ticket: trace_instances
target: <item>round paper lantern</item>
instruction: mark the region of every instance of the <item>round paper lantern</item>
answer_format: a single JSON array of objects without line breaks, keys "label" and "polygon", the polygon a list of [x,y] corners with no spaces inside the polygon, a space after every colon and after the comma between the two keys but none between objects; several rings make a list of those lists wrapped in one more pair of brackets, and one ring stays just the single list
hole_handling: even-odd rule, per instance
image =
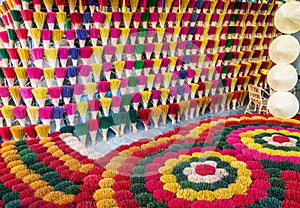
[{"label": "round paper lantern", "polygon": [[294,37],[290,35],[283,35],[278,37],[270,44],[269,51],[269,55],[271,60],[277,64],[289,64],[295,61],[299,55],[300,49],[299,43],[297,39]]},{"label": "round paper lantern", "polygon": [[292,89],[296,86],[298,77],[296,69],[291,65],[286,65],[280,64],[273,67],[272,67],[267,76],[267,81],[270,87],[276,91],[288,91]]},{"label": "round paper lantern", "polygon": [[276,117],[283,119],[286,119],[294,117],[298,112],[299,108],[299,103],[296,97],[292,93],[288,92],[276,92],[272,95],[271,95],[268,101],[267,106],[271,114],[275,116]]},{"label": "round paper lantern", "polygon": [[296,1],[291,1],[284,4],[277,10],[276,15],[275,13],[274,23],[277,29],[281,32],[286,34],[290,34],[298,32],[300,29],[300,15],[299,17],[300,9],[300,2]]}]

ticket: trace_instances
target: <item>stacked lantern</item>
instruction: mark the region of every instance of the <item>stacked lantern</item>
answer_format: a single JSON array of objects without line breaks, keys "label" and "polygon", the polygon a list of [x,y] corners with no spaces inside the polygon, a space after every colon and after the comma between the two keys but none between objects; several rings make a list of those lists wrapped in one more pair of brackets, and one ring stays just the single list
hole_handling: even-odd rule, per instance
[{"label": "stacked lantern", "polygon": [[268,101],[268,108],[271,113],[275,116],[284,119],[291,118],[297,114],[299,110],[299,103],[295,95],[290,92],[296,85],[298,80],[297,71],[291,64],[293,62],[298,58],[300,50],[300,46],[298,40],[294,37],[290,35],[299,31],[300,30],[299,23],[299,14],[296,12],[300,10],[300,3],[292,1],[293,2],[288,2],[281,6],[277,12],[275,18],[275,24],[278,30],[289,35],[283,35],[278,37],[271,43],[269,51],[270,56],[271,60],[278,65],[273,66],[268,75],[267,81],[271,88],[277,92],[271,95]]},{"label": "stacked lantern", "polygon": [[[66,125],[61,130],[73,132],[73,128],[84,143],[88,133],[95,145],[99,128],[103,136],[103,141],[107,139],[107,130],[112,129],[117,137],[123,135],[127,126],[135,133],[137,119],[141,119],[146,131],[151,117],[155,128],[160,122],[164,125],[169,117],[173,123],[198,116],[204,113],[210,103],[210,113],[242,106],[247,95],[247,85],[250,83],[266,87],[265,77],[272,64],[268,57],[268,46],[279,33],[273,25],[273,18],[278,5],[265,3],[239,2],[201,0],[131,1],[98,1],[66,1],[50,1],[34,1],[34,5],[26,1],[5,1],[1,7],[2,18],[0,36],[1,45],[0,54],[6,86],[0,87],[0,96],[4,107],[0,109],[8,127],[16,117],[20,125],[44,123],[48,125],[55,121],[56,129],[60,131],[62,117],[66,118]],[[17,115],[18,109],[23,109],[23,114]]]}]

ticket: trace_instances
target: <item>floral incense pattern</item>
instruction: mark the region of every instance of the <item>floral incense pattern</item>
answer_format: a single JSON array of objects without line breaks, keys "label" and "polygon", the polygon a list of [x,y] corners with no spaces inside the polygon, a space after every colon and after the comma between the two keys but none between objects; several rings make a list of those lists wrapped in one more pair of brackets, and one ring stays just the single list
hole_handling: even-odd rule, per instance
[{"label": "floral incense pattern", "polygon": [[147,139],[141,139],[129,145],[123,145],[97,160],[89,159],[73,149],[71,144],[72,136],[67,134],[52,134],[49,138],[14,141],[8,141],[1,144],[0,155],[0,207],[53,207],[64,208],[69,207],[86,208],[132,207],[161,208],[165,207],[176,208],[188,207],[192,208],[207,207],[211,208],[220,207],[259,207],[263,208],[292,207],[298,207],[300,203],[299,193],[300,161],[299,141],[300,133],[300,121],[294,119],[280,120],[268,115],[241,115],[226,117],[217,117],[180,127],[158,136],[153,140]]}]

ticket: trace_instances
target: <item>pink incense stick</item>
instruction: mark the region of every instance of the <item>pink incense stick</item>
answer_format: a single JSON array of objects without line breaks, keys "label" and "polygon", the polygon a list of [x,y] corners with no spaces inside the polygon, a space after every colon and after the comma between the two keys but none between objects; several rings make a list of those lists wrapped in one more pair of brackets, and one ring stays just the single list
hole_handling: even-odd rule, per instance
[{"label": "pink incense stick", "polygon": [[55,105],[53,106],[58,106],[59,104],[59,100],[61,95],[62,89],[61,87],[51,87],[49,88],[48,89],[48,93],[51,99],[53,104]]},{"label": "pink incense stick", "polygon": [[190,22],[191,13],[184,13],[183,18],[182,17],[183,24],[184,26],[188,26],[188,25]]},{"label": "pink incense stick", "polygon": [[76,84],[72,85],[74,89],[73,93],[74,99],[75,97],[75,102],[79,102],[81,101],[81,97],[85,88],[84,84]]},{"label": "pink incense stick", "polygon": [[110,28],[110,35],[111,41],[111,45],[116,45],[118,42],[119,36],[120,38],[121,30],[118,28]]},{"label": "pink incense stick", "polygon": [[128,56],[126,57],[130,60],[132,60],[133,55],[132,57],[133,53],[134,55],[134,44],[128,44],[124,45],[124,53]]},{"label": "pink incense stick", "polygon": [[144,90],[147,83],[147,76],[141,75],[136,77],[138,78],[138,80],[137,84],[139,91],[143,91]]},{"label": "pink incense stick", "polygon": [[156,28],[159,16],[159,13],[157,12],[154,12],[150,13],[150,18],[149,19],[151,23],[152,28]]},{"label": "pink incense stick", "polygon": [[149,74],[151,69],[152,69],[154,61],[150,59],[145,59],[144,61],[143,72],[144,70],[144,75],[148,75]]},{"label": "pink incense stick", "polygon": [[70,124],[70,125],[74,125],[74,117],[76,110],[76,104],[74,103],[70,103],[65,105],[65,110],[69,120]]},{"label": "pink incense stick", "polygon": [[104,47],[104,56],[107,62],[110,62],[112,58],[113,54],[114,55],[116,48],[115,46],[111,45],[107,45],[105,46]]},{"label": "pink incense stick", "polygon": [[205,13],[199,13],[198,20],[198,26],[200,22],[202,25],[205,19],[205,15],[206,17]]},{"label": "pink incense stick", "polygon": [[144,46],[145,44],[144,51],[146,55],[146,58],[149,59],[150,59],[152,54],[154,50],[155,45],[152,43],[145,43]]},{"label": "pink incense stick", "polygon": [[75,47],[74,43],[75,35],[75,31],[74,29],[70,29],[68,30],[64,30],[64,34],[66,38],[67,39],[69,44],[71,48]]},{"label": "pink incense stick", "polygon": [[27,116],[26,109],[28,107],[21,105],[19,106],[14,106],[14,109],[13,107],[12,112],[18,121],[21,126],[25,126],[25,121]]},{"label": "pink incense stick", "polygon": [[153,104],[154,108],[155,106],[156,108],[161,95],[161,91],[158,89],[156,90],[151,90],[151,97]]},{"label": "pink incense stick", "polygon": [[9,43],[8,32],[6,31],[1,31],[0,34],[0,38],[5,47],[5,48],[9,48]]},{"label": "pink incense stick", "polygon": [[37,88],[40,80],[43,75],[43,70],[41,68],[33,67],[28,67],[26,70],[27,73],[31,83],[31,85],[33,88]]},{"label": "pink incense stick", "polygon": [[138,29],[136,28],[130,28],[130,32],[129,37],[130,35],[130,40],[131,44],[135,44],[136,42],[137,37],[138,33]]},{"label": "pink incense stick", "polygon": [[97,132],[99,128],[100,120],[98,119],[92,119],[94,120],[89,120],[87,121],[89,128],[89,133],[92,141],[92,145],[95,146],[96,144]]},{"label": "pink incense stick", "polygon": [[54,12],[47,12],[46,15],[46,20],[48,27],[49,30],[53,30],[54,28],[54,26],[56,18],[56,13]]},{"label": "pink incense stick", "polygon": [[66,76],[67,68],[65,67],[59,67],[55,68],[55,72],[54,70],[56,80],[59,87],[60,85],[60,88],[63,84],[63,82]]},{"label": "pink incense stick", "polygon": [[186,70],[186,76],[188,84],[191,84],[192,79],[194,78],[195,72],[193,69],[190,68]]},{"label": "pink incense stick", "polygon": [[163,74],[155,74],[154,85],[155,89],[159,89],[163,81]]},{"label": "pink incense stick", "polygon": [[120,82],[121,81],[120,85],[120,89],[121,95],[127,94],[126,93],[127,89],[129,80],[128,78],[119,78]]},{"label": "pink incense stick", "polygon": [[88,102],[89,110],[91,113],[92,119],[97,119],[97,115],[99,110],[100,105],[100,101],[98,100],[89,100]]},{"label": "pink incense stick", "polygon": [[95,27],[97,28],[101,28],[103,23],[104,23],[106,16],[104,13],[98,12],[94,12],[92,15],[93,19],[95,23]]},{"label": "pink incense stick", "polygon": [[43,60],[44,52],[44,48],[34,48],[30,50],[30,53],[33,59],[33,62],[36,67],[43,68]]},{"label": "pink incense stick", "polygon": [[33,88],[31,87],[23,87],[25,88],[20,88],[19,91],[22,97],[24,102],[25,102],[26,106],[29,107],[31,106],[33,96],[32,91]]},{"label": "pink incense stick", "polygon": [[51,118],[52,120],[53,110],[53,106],[49,107],[51,106],[47,106],[43,107],[40,107],[38,110],[39,115],[43,124],[50,124]]},{"label": "pink incense stick", "polygon": [[113,96],[112,99],[111,108],[114,113],[118,113],[121,105],[122,103],[122,97],[120,96]]},{"label": "pink incense stick", "polygon": [[175,24],[174,23],[176,17],[176,13],[174,12],[169,12],[167,18],[168,26],[171,27]]},{"label": "pink incense stick", "polygon": [[182,85],[184,89],[184,94],[183,95],[185,100],[188,100],[189,98],[189,97],[191,90],[191,85],[187,84],[184,84]]},{"label": "pink incense stick", "polygon": [[91,39],[92,44],[93,46],[97,46],[97,44],[100,32],[100,29],[96,28],[90,28],[89,31],[89,35]]},{"label": "pink incense stick", "polygon": [[27,46],[27,45],[28,29],[26,28],[19,28],[15,31],[16,33],[18,38],[21,44],[22,48],[26,48]]},{"label": "pink incense stick", "polygon": [[162,59],[161,67],[161,71],[162,73],[166,72],[170,62],[170,59],[168,58],[162,58],[161,61]]},{"label": "pink incense stick", "polygon": [[82,83],[84,83],[88,82],[88,79],[90,75],[92,68],[92,66],[90,65],[81,65],[78,67],[80,78],[81,76]]},{"label": "pink incense stick", "polygon": [[133,12],[132,19],[134,27],[134,28],[138,28],[141,21],[141,17],[142,13],[140,12]]},{"label": "pink incense stick", "polygon": [[163,57],[167,57],[169,49],[170,43],[168,42],[163,42],[162,53]]},{"label": "pink incense stick", "polygon": [[123,17],[123,13],[121,12],[113,12],[112,15],[112,19],[116,28],[119,28],[120,27],[120,23],[122,22]]},{"label": "pink incense stick", "polygon": [[66,67],[67,66],[67,62],[69,54],[69,50],[71,49],[67,48],[58,48],[58,56],[62,67]]},{"label": "pink incense stick", "polygon": [[14,67],[2,67],[2,70],[5,77],[7,81],[8,86],[12,86],[14,85],[14,81],[16,77],[16,73],[15,72]]},{"label": "pink incense stick", "polygon": [[138,110],[138,106],[139,106],[141,100],[141,96],[140,92],[133,92],[132,95],[132,100],[133,108],[136,110]]},{"label": "pink incense stick", "polygon": [[0,86],[0,96],[2,100],[2,102],[4,106],[8,106],[9,104],[9,99],[10,95],[9,88],[8,86]]},{"label": "pink incense stick", "polygon": [[97,87],[99,94],[100,98],[104,98],[110,86],[110,82],[106,81],[100,81],[97,83]]},{"label": "pink incense stick", "polygon": [[174,86],[174,88],[172,85],[170,88],[169,86],[170,92],[169,94],[170,102],[171,103],[175,102],[174,101],[174,99],[177,94],[177,92],[178,88]]},{"label": "pink incense stick", "polygon": [[102,67],[106,80],[109,80],[110,79],[111,71],[112,73],[113,63],[111,62],[107,62],[103,63]]},{"label": "pink incense stick", "polygon": [[154,28],[147,28],[148,32],[147,33],[147,39],[148,43],[152,43],[153,41],[153,39],[156,33],[156,29]]},{"label": "pink incense stick", "polygon": [[45,49],[49,48],[50,44],[50,42],[52,34],[52,30],[48,29],[43,29],[41,32],[42,41],[44,49]]}]

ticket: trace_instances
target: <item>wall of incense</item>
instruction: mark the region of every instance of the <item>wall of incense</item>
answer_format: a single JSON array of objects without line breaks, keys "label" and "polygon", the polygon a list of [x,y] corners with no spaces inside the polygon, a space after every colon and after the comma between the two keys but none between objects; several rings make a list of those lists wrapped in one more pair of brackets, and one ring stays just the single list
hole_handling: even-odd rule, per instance
[{"label": "wall of incense", "polygon": [[47,137],[50,131],[74,132],[85,141],[88,134],[94,143],[101,140],[107,141],[107,130],[112,129],[117,138],[129,130],[137,132],[137,122],[142,122],[146,131],[152,122],[154,128],[166,124],[169,118],[174,123],[193,118],[205,113],[212,113],[232,109],[243,106],[248,93],[247,89],[248,83],[266,87],[265,78],[272,64],[268,56],[268,47],[272,40],[280,35],[273,24],[274,14],[279,5],[272,3],[263,3],[198,0],[120,0],[98,0],[43,0],[25,1],[15,0],[7,0],[0,7],[1,14],[0,25],[0,54],[2,70],[2,85],[0,89],[1,102],[0,135],[3,140],[37,137]]}]

